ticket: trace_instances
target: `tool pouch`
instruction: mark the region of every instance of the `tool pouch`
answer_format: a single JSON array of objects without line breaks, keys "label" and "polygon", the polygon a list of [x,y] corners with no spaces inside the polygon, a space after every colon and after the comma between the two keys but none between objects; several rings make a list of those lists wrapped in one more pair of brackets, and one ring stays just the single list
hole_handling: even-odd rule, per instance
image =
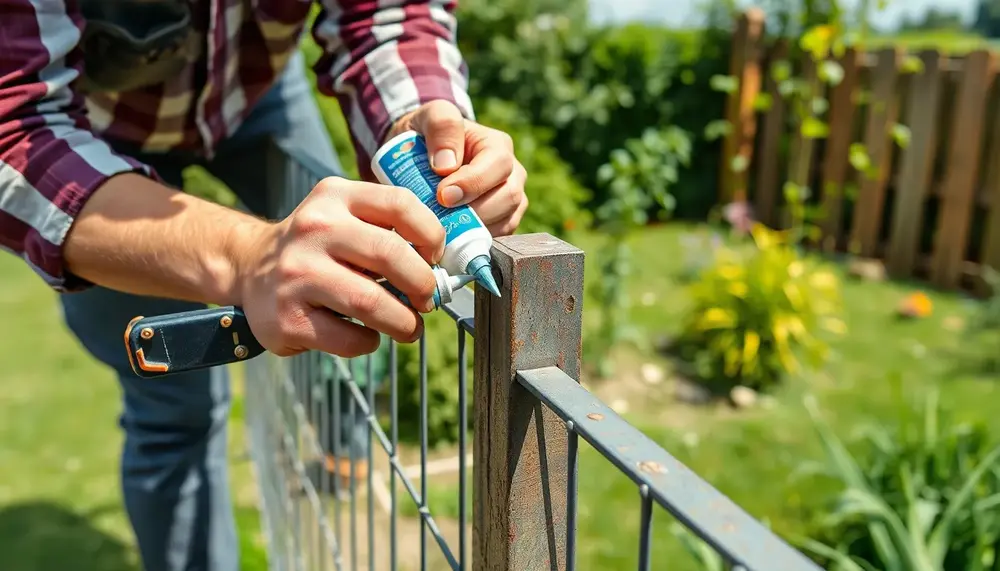
[{"label": "tool pouch", "polygon": [[163,82],[181,72],[184,67],[200,58],[204,37],[193,29],[191,10],[187,0],[81,0],[81,6],[86,25],[80,42],[84,57],[84,72],[80,83],[84,91],[125,91]]}]

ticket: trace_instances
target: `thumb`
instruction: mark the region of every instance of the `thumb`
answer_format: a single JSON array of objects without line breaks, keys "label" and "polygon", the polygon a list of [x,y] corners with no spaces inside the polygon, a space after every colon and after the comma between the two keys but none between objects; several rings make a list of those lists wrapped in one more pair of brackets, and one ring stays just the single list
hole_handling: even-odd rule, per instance
[{"label": "thumb", "polygon": [[428,103],[418,112],[414,116],[411,123],[412,127],[426,138],[432,168],[441,176],[446,176],[456,170],[464,163],[465,133],[464,118],[458,108],[450,102],[439,100]]}]

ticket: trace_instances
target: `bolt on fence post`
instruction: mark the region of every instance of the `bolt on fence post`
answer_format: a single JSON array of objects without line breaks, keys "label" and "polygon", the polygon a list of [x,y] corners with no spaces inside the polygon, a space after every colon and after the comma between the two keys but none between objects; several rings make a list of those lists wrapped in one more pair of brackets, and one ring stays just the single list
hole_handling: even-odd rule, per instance
[{"label": "bolt on fence post", "polygon": [[496,238],[492,251],[493,267],[502,295],[499,299],[477,287],[475,308],[474,451],[473,571],[504,571],[561,570],[566,569],[566,525],[568,437],[564,423],[516,381],[516,371],[556,365],[570,377],[579,380],[581,361],[584,251],[548,234],[528,234]]}]

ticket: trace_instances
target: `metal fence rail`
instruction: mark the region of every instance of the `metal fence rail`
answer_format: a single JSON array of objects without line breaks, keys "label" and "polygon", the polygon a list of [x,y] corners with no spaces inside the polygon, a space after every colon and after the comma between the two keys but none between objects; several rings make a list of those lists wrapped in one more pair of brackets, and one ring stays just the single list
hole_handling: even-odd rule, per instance
[{"label": "metal fence rail", "polygon": [[[428,507],[428,426],[427,343],[451,343],[450,339],[419,339],[419,478],[403,465],[399,443],[398,346],[386,339],[387,404],[375,387],[380,356],[347,360],[315,352],[283,359],[267,354],[247,363],[245,413],[251,457],[259,488],[262,524],[273,571],[364,569],[471,569],[475,570],[575,569],[578,440],[582,438],[637,483],[641,508],[639,569],[649,569],[652,503],[659,504],[719,552],[736,570],[811,570],[817,567],[619,416],[579,384],[583,285],[583,251],[550,236],[538,234],[497,239],[492,253],[502,297],[462,289],[443,310],[456,321],[459,402],[458,469],[459,493],[457,530],[449,542]],[[323,170],[303,156],[269,185],[299,192],[276,202],[278,216],[286,213],[322,178]],[[471,550],[466,537],[470,516],[466,500],[468,467],[467,335],[474,337],[472,539]],[[414,502],[418,523],[398,516],[400,500]],[[388,431],[379,423],[378,412],[388,416]],[[276,154],[277,165],[288,162]],[[437,549],[427,549],[431,538]]]}]

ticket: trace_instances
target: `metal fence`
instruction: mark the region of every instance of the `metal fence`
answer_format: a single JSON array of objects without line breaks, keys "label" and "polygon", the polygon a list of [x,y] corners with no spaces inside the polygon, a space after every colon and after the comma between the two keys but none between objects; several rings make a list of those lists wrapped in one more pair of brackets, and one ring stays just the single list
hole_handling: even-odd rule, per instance
[{"label": "metal fence", "polygon": [[[583,293],[583,251],[549,235],[537,234],[498,238],[492,253],[502,297],[462,289],[444,310],[456,323],[455,338],[420,338],[419,470],[405,468],[399,443],[399,354],[395,342],[387,341],[387,390],[375,391],[380,361],[372,356],[351,360],[313,353],[283,359],[267,354],[247,363],[246,420],[271,568],[276,571],[343,569],[469,569],[512,570],[576,568],[577,464],[580,437],[636,483],[640,533],[637,541],[639,569],[650,569],[652,506],[658,504],[720,553],[732,569],[794,571],[820,569],[622,418],[579,384]],[[429,479],[427,343],[455,343],[459,362],[458,517],[456,530],[446,537],[427,505]],[[305,193],[315,185],[323,172],[305,157],[268,184]],[[473,408],[466,402],[468,338],[474,337]],[[467,501],[469,412],[473,420],[471,513]],[[413,502],[417,518],[400,517],[401,502]],[[301,196],[290,196],[278,207],[287,213]],[[380,424],[377,411],[388,417],[388,429]]]}]

